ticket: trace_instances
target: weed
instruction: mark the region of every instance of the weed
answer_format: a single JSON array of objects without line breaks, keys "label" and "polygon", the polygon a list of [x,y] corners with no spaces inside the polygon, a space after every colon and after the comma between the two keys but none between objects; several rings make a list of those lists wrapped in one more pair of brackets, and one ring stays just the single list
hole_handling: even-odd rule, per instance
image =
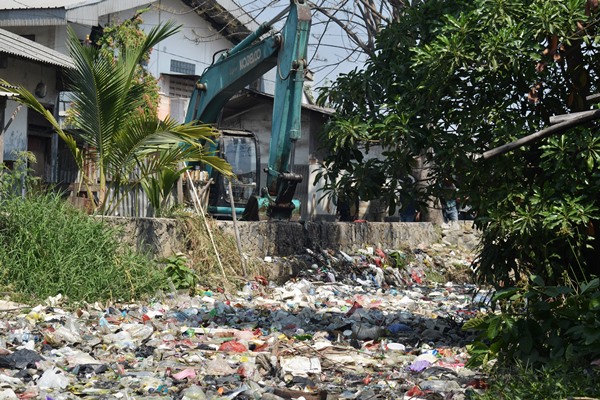
[{"label": "weed", "polygon": [[130,299],[139,297],[156,289],[162,277],[149,258],[132,252],[119,244],[116,231],[99,220],[93,219],[68,205],[57,194],[46,194],[24,199],[17,197],[4,200],[0,208],[0,263],[1,267],[0,286],[11,288],[14,295],[22,300],[39,300],[61,293],[74,301],[91,301],[99,299]]},{"label": "weed", "polygon": [[483,394],[471,396],[472,400],[538,400],[599,397],[600,393],[600,377],[599,372],[582,367],[567,368],[563,365],[555,365],[534,369],[520,364],[507,369],[496,370],[490,381],[490,387]]},{"label": "weed", "polygon": [[433,270],[434,269],[430,269],[426,271],[426,277],[428,281],[440,284],[442,284],[448,281],[443,274]]},{"label": "weed", "polygon": [[26,158],[22,158],[11,172],[2,171],[0,177],[0,290],[9,294],[13,299],[23,301],[39,301],[60,293],[72,301],[125,300],[142,297],[155,291],[164,277],[148,257],[133,252],[119,243],[116,230],[105,225],[102,221],[89,217],[63,201],[59,194],[31,190],[30,184],[36,181],[29,175],[26,166]]},{"label": "weed", "polygon": [[195,293],[195,289],[198,281],[198,277],[194,271],[189,268],[187,258],[182,253],[177,253],[177,254],[169,257],[162,261],[166,264],[165,271],[167,278],[171,280],[176,289],[189,289],[192,295]]},{"label": "weed", "polygon": [[180,215],[176,217],[184,231],[187,252],[186,256],[189,261],[188,265],[197,274],[199,284],[209,287],[219,287],[229,289],[240,287],[248,277],[257,273],[257,266],[248,264],[245,276],[238,250],[233,236],[225,232],[209,216],[207,223],[214,238],[224,271],[218,263],[212,243],[201,216],[195,214],[187,215]]}]

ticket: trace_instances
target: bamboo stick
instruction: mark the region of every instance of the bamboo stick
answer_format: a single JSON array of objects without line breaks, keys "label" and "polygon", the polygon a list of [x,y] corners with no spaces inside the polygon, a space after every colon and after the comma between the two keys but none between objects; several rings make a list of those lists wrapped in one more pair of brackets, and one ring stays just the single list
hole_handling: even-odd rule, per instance
[{"label": "bamboo stick", "polygon": [[201,216],[208,233],[210,239],[221,271],[223,276],[226,280],[227,278],[215,241],[210,228],[207,221],[205,213],[197,193],[194,183],[188,170],[186,172],[195,200],[194,205],[196,210]]}]

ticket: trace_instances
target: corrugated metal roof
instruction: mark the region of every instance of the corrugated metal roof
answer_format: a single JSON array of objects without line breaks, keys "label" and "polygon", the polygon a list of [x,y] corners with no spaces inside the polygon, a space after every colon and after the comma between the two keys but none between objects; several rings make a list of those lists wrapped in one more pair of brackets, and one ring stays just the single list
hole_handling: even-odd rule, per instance
[{"label": "corrugated metal roof", "polygon": [[[256,100],[262,98],[269,102],[274,102],[274,95],[265,93],[252,89],[243,89],[239,95],[232,98],[225,107],[223,118],[226,118],[233,114],[250,109],[252,107],[258,104]],[[302,103],[301,107],[304,109],[316,112],[325,115],[332,115],[335,111],[334,109],[306,103]],[[230,115],[226,115],[228,112]]]},{"label": "corrugated metal roof", "polygon": [[2,0],[2,4],[0,5],[0,9],[8,10],[27,9],[33,9],[40,8],[44,9],[53,8],[69,8],[74,5],[77,5],[83,3],[90,3],[90,0],[18,0],[20,1],[12,0]]},{"label": "corrugated metal roof", "polygon": [[67,68],[72,68],[73,66],[72,60],[67,56],[54,50],[40,44],[17,35],[3,29],[0,29],[0,53],[7,53],[15,56],[29,59],[37,62],[49,64]]},{"label": "corrugated metal roof", "polygon": [[0,10],[0,27],[21,26],[49,26],[66,25],[66,10],[54,8],[55,9],[35,9],[13,10]]},{"label": "corrugated metal roof", "polygon": [[234,43],[238,43],[255,30],[258,26],[246,12],[239,6],[234,3],[230,0],[181,0],[187,5],[193,9],[196,13],[215,27],[221,34]]},{"label": "corrugated metal roof", "polygon": [[156,2],[156,0],[89,0],[79,3],[70,5],[66,7],[67,19],[70,22],[77,23],[88,26],[92,26],[97,25],[100,17],[123,11],[140,7],[145,7],[152,3]]},{"label": "corrugated metal roof", "polygon": [[[98,25],[98,17],[149,4],[154,3],[158,0],[0,0],[0,26],[38,26],[63,25],[67,22],[78,23],[88,26]],[[214,26],[225,36],[234,43],[238,43],[253,31],[257,29],[258,25],[251,16],[232,0],[180,0],[185,4],[192,8],[195,12]]]},{"label": "corrugated metal roof", "polygon": [[0,26],[40,26],[65,25],[67,21],[90,26],[97,25],[99,16],[151,3],[153,0],[0,0]]}]

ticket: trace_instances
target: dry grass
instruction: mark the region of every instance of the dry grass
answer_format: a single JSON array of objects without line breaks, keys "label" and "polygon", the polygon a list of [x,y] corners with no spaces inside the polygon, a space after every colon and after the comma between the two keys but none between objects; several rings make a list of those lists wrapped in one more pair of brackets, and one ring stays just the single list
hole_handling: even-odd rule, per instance
[{"label": "dry grass", "polygon": [[[186,255],[190,262],[190,267],[199,275],[199,285],[211,288],[221,288],[225,290],[232,290],[240,287],[250,279],[260,273],[259,265],[255,260],[249,259],[244,267],[233,236],[223,231],[212,218],[208,217],[205,224],[201,216],[194,214],[177,218],[183,228],[186,245]],[[216,253],[206,226],[207,224],[212,234],[216,247]],[[219,263],[217,253],[220,258],[221,266]]]}]

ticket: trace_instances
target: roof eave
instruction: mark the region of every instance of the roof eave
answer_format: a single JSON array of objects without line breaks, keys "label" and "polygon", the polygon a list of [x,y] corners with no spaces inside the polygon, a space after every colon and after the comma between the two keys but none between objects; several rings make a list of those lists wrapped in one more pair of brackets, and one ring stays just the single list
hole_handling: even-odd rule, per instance
[{"label": "roof eave", "polygon": [[[190,7],[200,16],[209,22],[216,30],[220,32],[229,40],[234,43],[238,43],[258,28],[258,24],[250,16],[231,0],[183,0],[181,1]],[[231,6],[224,3],[231,3]]]},{"label": "roof eave", "polygon": [[34,9],[12,10],[4,10],[0,11],[0,27],[31,26],[48,26],[67,25],[66,9],[62,8],[54,8],[52,9]]}]

